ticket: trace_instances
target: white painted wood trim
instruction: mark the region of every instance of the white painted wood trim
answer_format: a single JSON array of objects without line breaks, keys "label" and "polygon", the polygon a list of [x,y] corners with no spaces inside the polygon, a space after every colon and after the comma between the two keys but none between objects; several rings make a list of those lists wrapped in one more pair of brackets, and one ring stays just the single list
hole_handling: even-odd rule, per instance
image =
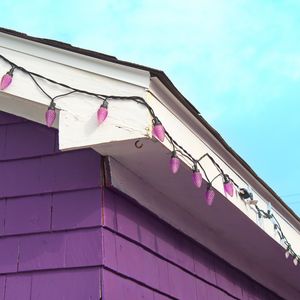
[{"label": "white painted wood trim", "polygon": [[[300,225],[280,203],[229,153],[224,148],[208,130],[198,121],[188,113],[186,108],[181,104],[169,93],[167,93],[165,88],[161,86],[157,87],[157,79],[154,79],[154,84],[151,83],[150,91],[157,96],[155,97],[148,93],[147,100],[172,136],[176,140],[195,157],[199,158],[205,153],[209,153],[222,168],[239,186],[247,188],[249,184],[253,191],[255,199],[259,200],[258,206],[267,212],[268,202],[273,205],[273,213],[281,224],[284,233],[296,252],[300,254]],[[280,243],[279,237],[274,235],[274,231],[273,224],[268,220],[263,220],[262,223],[258,222],[256,211],[250,208],[238,197],[228,197],[226,198],[230,201],[254,222],[262,226],[268,235]],[[213,167],[209,160],[205,159],[202,163],[208,174],[211,179],[218,174],[217,170]],[[222,181],[215,181],[214,185],[219,192],[223,193]],[[166,140],[163,144],[172,152],[171,146]],[[192,167],[189,161],[183,158],[182,161],[188,164]]]},{"label": "white painted wood trim", "polygon": [[[124,100],[117,100],[109,101],[109,113],[106,122],[98,127],[96,114],[103,100],[83,94],[74,94],[56,100],[57,116],[55,127],[59,128],[59,144],[62,151],[82,147],[88,147],[98,144],[137,138],[148,136],[151,129],[151,119],[145,107],[132,101]],[[124,72],[122,81],[64,65],[17,51],[3,48],[0,42],[0,53],[15,63],[31,71],[79,89],[90,91],[101,94],[127,96],[137,96],[144,97],[146,88],[126,82],[127,77]],[[11,85],[4,91],[0,91],[0,96],[3,100],[0,104],[1,110],[41,123],[45,124],[44,116],[50,101],[35,85],[28,75],[16,70]],[[38,80],[52,97],[59,94],[67,92],[68,90],[38,79]],[[0,72],[5,73],[9,68],[8,64],[0,59]],[[149,78],[149,74],[145,77],[143,73],[144,78]]]},{"label": "white painted wood trim", "polygon": [[149,72],[143,70],[122,65],[91,57],[61,49],[51,46],[28,40],[19,38],[5,33],[0,33],[0,46],[9,50],[17,51],[21,53],[50,61],[81,70],[122,81],[145,88],[149,87],[150,77]]}]

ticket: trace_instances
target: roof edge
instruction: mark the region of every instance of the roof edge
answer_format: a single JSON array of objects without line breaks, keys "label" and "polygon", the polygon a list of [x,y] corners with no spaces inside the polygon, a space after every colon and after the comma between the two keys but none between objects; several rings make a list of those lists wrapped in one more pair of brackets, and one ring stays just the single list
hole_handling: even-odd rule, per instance
[{"label": "roof edge", "polygon": [[83,55],[110,62],[130,67],[139,69],[150,72],[151,77],[157,77],[168,90],[185,106],[198,121],[202,123],[205,128],[213,135],[223,148],[231,154],[254,178],[279,202],[296,221],[300,223],[300,218],[279,196],[264,180],[260,178],[250,166],[240,155],[236,153],[216,130],[205,120],[193,104],[190,103],[179,91],[168,77],[163,71],[127,61],[120,60],[115,57],[94,51],[73,46],[70,44],[50,39],[46,39],[35,37],[13,30],[1,27],[0,28],[0,32],[19,38],[42,44]]}]

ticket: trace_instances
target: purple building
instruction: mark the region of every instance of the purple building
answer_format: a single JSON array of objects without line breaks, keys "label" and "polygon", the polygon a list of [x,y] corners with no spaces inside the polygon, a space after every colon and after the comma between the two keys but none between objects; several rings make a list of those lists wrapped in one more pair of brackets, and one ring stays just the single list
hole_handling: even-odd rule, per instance
[{"label": "purple building", "polygon": [[[10,69],[9,62],[16,64],[11,84],[0,93],[0,276],[0,300],[100,300],[139,299],[152,300],[183,299],[187,300],[258,299],[300,299],[298,255],[300,251],[299,234],[300,227],[299,218],[254,172],[226,143],[177,90],[163,72],[118,60],[113,57],[73,47],[63,43],[35,38],[1,28],[0,33],[0,70],[3,75]],[[108,117],[101,125],[97,125],[97,111],[102,102],[99,98],[78,93],[55,99],[57,116],[51,129],[46,126],[44,118],[50,99],[38,88],[29,75],[18,67],[81,90],[112,96],[121,96],[116,100],[109,96]],[[167,138],[162,142],[152,136],[152,120],[147,107],[124,97],[140,96],[151,106],[172,138],[193,156],[208,154],[201,162],[203,181],[200,188],[193,186],[190,160],[178,153],[181,168],[174,176],[168,168],[173,145]],[[215,194],[212,206],[206,204],[205,197],[209,184],[209,179],[214,178],[218,171],[215,164],[241,188],[254,196],[244,197],[237,188],[232,196],[225,193],[222,178],[216,178],[211,189]],[[36,80],[51,97],[66,93],[63,87],[36,76]],[[263,216],[264,211],[275,218]],[[255,204],[262,209],[261,215],[257,210]],[[286,249],[290,257],[285,258]],[[276,227],[279,222],[281,231]]]}]

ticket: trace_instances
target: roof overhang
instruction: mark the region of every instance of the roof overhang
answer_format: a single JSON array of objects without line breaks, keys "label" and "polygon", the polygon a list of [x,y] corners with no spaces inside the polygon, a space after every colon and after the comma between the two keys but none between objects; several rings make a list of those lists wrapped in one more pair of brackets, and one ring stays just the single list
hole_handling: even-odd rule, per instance
[{"label": "roof overhang", "polygon": [[[256,212],[237,197],[224,197],[222,181],[216,181],[217,198],[212,207],[207,207],[203,200],[204,191],[195,189],[191,183],[190,163],[182,158],[182,168],[176,176],[171,175],[168,169],[171,147],[167,142],[161,143],[151,137],[152,122],[147,109],[139,104],[128,101],[111,101],[109,108],[109,118],[99,127],[96,122],[96,112],[100,104],[98,99],[76,94],[57,100],[59,116],[55,125],[59,131],[59,148],[64,151],[81,148],[91,147],[103,155],[110,156],[109,171],[111,185],[134,199],[170,224],[196,240],[262,284],[276,292],[283,297],[297,299],[299,292],[298,278],[300,270],[284,259],[284,252],[271,222],[265,222],[259,226]],[[215,131],[183,101],[178,101],[178,97],[159,76],[151,77],[151,71],[107,59],[95,58],[8,34],[0,33],[1,42],[0,53],[14,62],[29,70],[78,88],[108,95],[133,96],[141,96],[149,103],[172,136],[193,155],[197,158],[207,151],[229,175],[241,186],[251,185],[261,207],[265,209],[270,201],[286,236],[298,253],[300,252],[299,235],[300,224],[299,220],[265,183],[232,151],[226,143],[219,138]],[[49,101],[36,87],[28,77],[20,72],[16,72],[13,83],[6,91],[0,94],[0,109],[4,111],[44,124],[44,117]],[[217,173],[209,161],[203,161],[203,165],[212,179]],[[63,92],[55,85],[46,84],[47,92],[53,95]],[[8,65],[0,60],[0,69],[4,72],[8,69]]]}]

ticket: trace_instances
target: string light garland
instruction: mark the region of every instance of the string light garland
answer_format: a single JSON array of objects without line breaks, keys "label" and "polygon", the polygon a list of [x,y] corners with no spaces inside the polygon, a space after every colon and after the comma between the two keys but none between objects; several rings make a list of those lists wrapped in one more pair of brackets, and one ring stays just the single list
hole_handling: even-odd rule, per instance
[{"label": "string light garland", "polygon": [[[76,93],[94,97],[100,100],[101,104],[97,112],[97,119],[99,127],[105,121],[108,115],[108,109],[109,101],[116,100],[130,100],[142,105],[147,108],[152,118],[153,131],[153,136],[163,143],[165,139],[171,144],[173,150],[170,157],[170,168],[172,173],[175,174],[179,171],[180,165],[180,156],[189,160],[192,166],[192,181],[197,188],[202,187],[203,174],[207,182],[205,196],[205,200],[208,206],[212,206],[215,196],[215,192],[213,188],[213,183],[217,178],[221,177],[223,181],[224,194],[233,197],[235,189],[239,198],[255,208],[259,219],[269,219],[272,223],[275,231],[279,236],[281,243],[285,248],[285,256],[287,259],[292,255],[294,265],[297,266],[300,260],[300,256],[295,252],[285,236],[278,221],[272,212],[271,204],[269,203],[267,212],[258,207],[258,201],[253,198],[253,193],[246,188],[242,188],[227,174],[225,174],[223,170],[210,154],[206,153],[197,159],[190,154],[186,149],[173,139],[154,112],[150,105],[146,102],[144,98],[137,96],[127,96],[105,95],[78,89],[56,81],[39,74],[29,71],[23,67],[19,66],[0,54],[0,58],[11,66],[7,73],[3,75],[0,84],[0,89],[4,90],[12,84],[13,80],[13,75],[16,70],[20,71],[27,75],[50,101],[48,108],[45,114],[45,123],[49,128],[55,123],[56,115],[55,100]],[[41,79],[64,88],[68,90],[68,92],[51,97],[45,90],[37,80]],[[204,158],[208,158],[218,172],[217,176],[210,180],[204,168],[202,167],[201,162]]]}]

